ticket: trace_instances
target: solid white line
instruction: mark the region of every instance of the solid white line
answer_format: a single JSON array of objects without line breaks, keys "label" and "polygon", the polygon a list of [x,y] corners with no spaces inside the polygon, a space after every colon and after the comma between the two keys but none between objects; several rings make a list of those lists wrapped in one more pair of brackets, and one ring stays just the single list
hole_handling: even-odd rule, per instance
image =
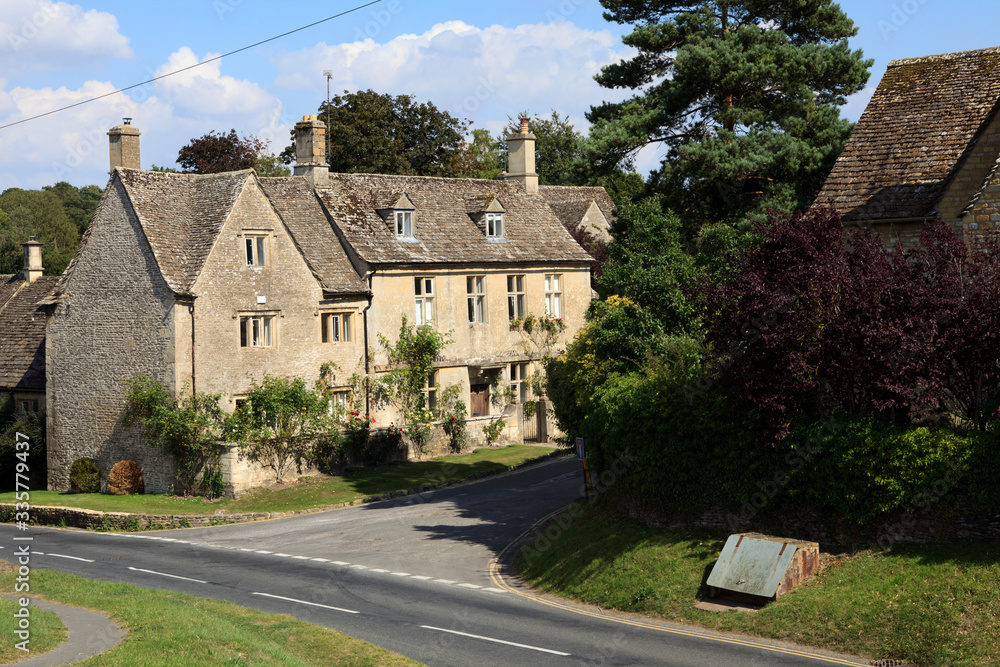
[{"label": "solid white line", "polygon": [[129,566],[128,569],[131,570],[168,577],[183,580],[204,584],[208,583],[207,581],[199,580],[191,578],[155,571],[140,568],[136,568]]},{"label": "solid white line", "polygon": [[[77,557],[65,555],[60,554],[48,553],[49,556],[57,557],[92,563],[95,562],[94,560]],[[37,553],[42,553],[40,552],[34,552]]]},{"label": "solid white line", "polygon": [[569,656],[572,654],[544,648],[523,644],[503,640],[477,635],[462,632],[423,625],[419,627],[438,631],[482,640],[537,651],[560,656]]},{"label": "solid white line", "polygon": [[270,594],[257,592],[253,592],[250,594],[261,596],[307,605],[317,607],[334,610],[346,613],[357,614],[361,612],[325,605],[306,601]]}]

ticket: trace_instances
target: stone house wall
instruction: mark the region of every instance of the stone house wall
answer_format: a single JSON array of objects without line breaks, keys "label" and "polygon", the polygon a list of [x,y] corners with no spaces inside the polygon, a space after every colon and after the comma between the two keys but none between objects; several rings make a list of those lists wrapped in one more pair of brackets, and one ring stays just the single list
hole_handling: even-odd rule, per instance
[{"label": "stone house wall", "polygon": [[93,457],[105,477],[116,461],[135,460],[143,470],[147,492],[166,492],[173,478],[172,464],[165,454],[142,443],[137,427],[122,425],[124,382],[138,373],[145,374],[174,386],[174,325],[178,310],[171,291],[162,278],[146,239],[120,182],[116,181],[105,195],[90,226],[65,287],[65,297],[53,308],[46,335],[46,388],[49,490],[68,490],[71,463],[78,457]]}]

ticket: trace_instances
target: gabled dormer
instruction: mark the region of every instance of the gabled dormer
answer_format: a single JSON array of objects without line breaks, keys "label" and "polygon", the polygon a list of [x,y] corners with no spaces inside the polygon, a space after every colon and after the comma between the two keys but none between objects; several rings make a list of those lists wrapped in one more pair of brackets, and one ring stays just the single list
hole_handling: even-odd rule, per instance
[{"label": "gabled dormer", "polygon": [[376,211],[389,227],[391,231],[397,239],[406,240],[411,240],[415,239],[416,208],[405,192],[398,192],[372,191],[376,202]]},{"label": "gabled dormer", "polygon": [[467,212],[472,220],[483,232],[487,239],[501,240],[505,238],[505,223],[504,218],[505,208],[495,194],[487,195],[466,195],[465,199]]}]

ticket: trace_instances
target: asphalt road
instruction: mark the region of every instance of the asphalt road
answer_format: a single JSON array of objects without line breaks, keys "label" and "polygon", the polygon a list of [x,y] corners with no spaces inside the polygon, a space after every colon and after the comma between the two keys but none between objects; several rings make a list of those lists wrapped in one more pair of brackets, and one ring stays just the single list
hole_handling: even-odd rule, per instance
[{"label": "asphalt road", "polygon": [[15,537],[32,537],[32,567],[58,569],[93,579],[119,581],[221,599],[268,612],[289,613],[305,621],[332,627],[434,666],[625,665],[858,665],[866,662],[794,646],[617,615],[533,595],[503,577],[491,576],[491,561],[531,524],[581,495],[579,463],[572,459],[559,459],[496,478],[381,503],[287,519],[238,525],[144,533],[105,533],[43,528],[22,532],[9,525],[0,526],[0,557],[11,559]]}]

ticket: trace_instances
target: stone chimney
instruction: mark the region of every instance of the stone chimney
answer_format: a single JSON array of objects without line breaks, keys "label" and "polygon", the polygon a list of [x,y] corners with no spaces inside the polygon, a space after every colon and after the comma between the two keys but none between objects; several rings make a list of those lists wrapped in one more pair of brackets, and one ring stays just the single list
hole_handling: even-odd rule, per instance
[{"label": "stone chimney", "polygon": [[33,235],[29,241],[22,244],[24,260],[23,269],[23,279],[30,284],[43,275],[43,269],[41,253],[42,243],[36,241]]},{"label": "stone chimney", "polygon": [[123,118],[123,124],[112,128],[108,132],[110,148],[110,171],[112,172],[118,167],[133,169],[141,169],[140,162],[140,148],[139,137],[141,133],[137,128],[130,125],[132,118]]},{"label": "stone chimney", "polygon": [[507,137],[508,151],[508,171],[507,178],[517,180],[521,183],[526,193],[531,194],[538,194],[538,176],[535,170],[535,136],[529,132],[529,118],[520,118],[521,125],[520,132]]},{"label": "stone chimney", "polygon": [[307,115],[295,125],[296,153],[296,161],[293,172],[294,176],[304,176],[314,187],[327,185],[329,181],[329,168],[326,155],[326,125],[318,119],[318,115]]}]

